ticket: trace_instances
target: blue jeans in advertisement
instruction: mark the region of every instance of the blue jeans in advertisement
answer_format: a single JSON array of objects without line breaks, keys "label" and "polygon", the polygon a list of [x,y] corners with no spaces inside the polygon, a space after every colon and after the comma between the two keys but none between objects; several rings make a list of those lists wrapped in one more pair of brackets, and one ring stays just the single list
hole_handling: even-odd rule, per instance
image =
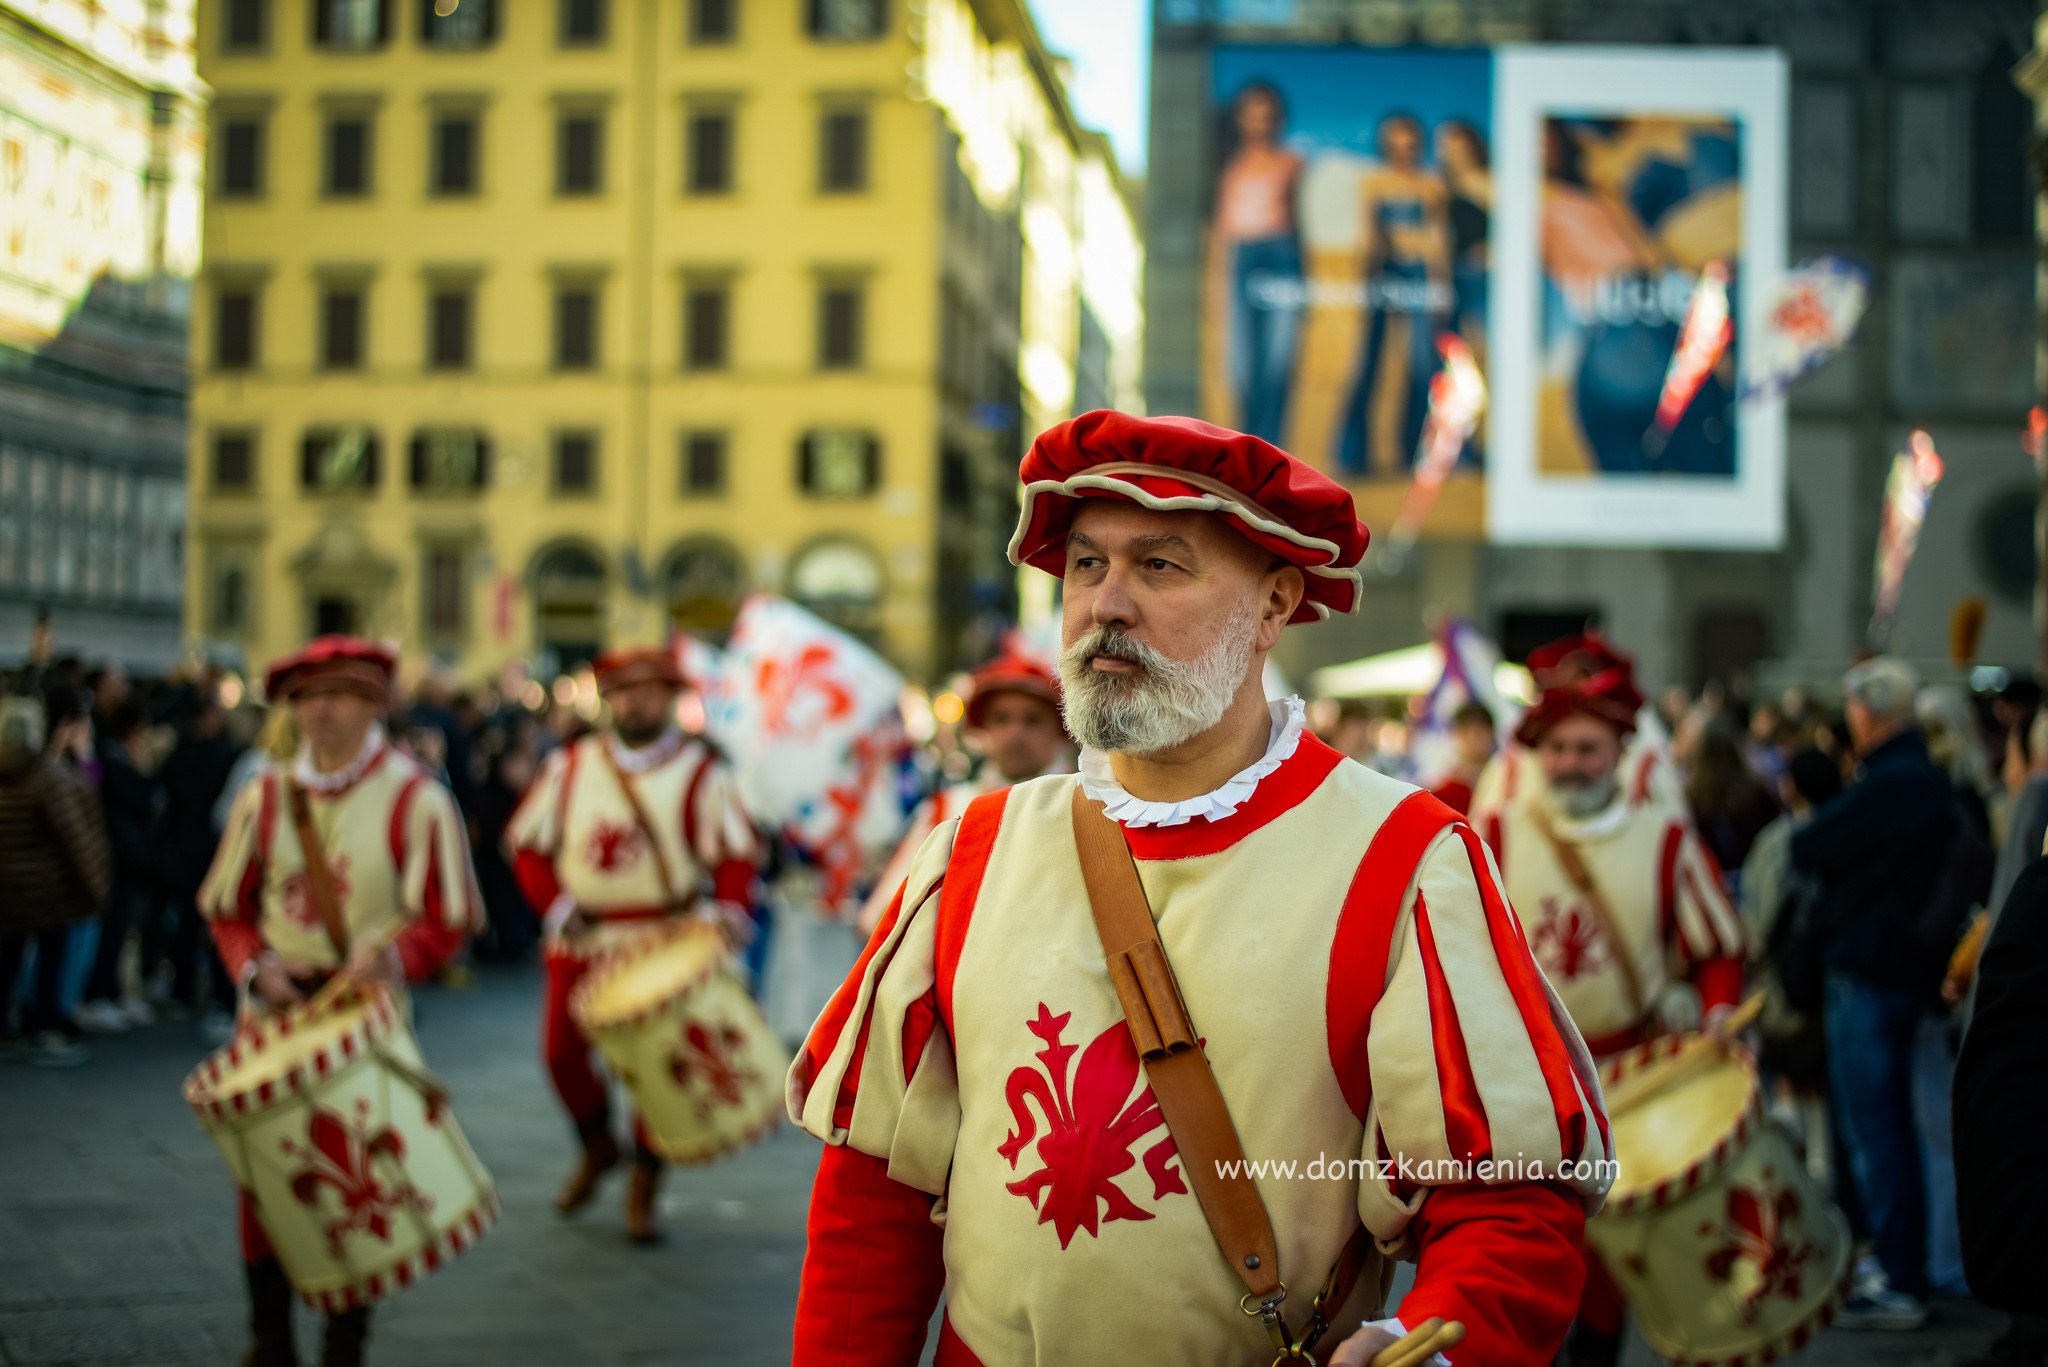
[{"label": "blue jeans in advertisement", "polygon": [[1275,444],[1284,444],[1286,415],[1302,318],[1302,266],[1298,243],[1291,236],[1247,240],[1234,245],[1232,259],[1232,313],[1228,331],[1230,378],[1238,400],[1240,429]]},{"label": "blue jeans in advertisement", "polygon": [[1831,1087],[1875,1254],[1892,1290],[1923,1299],[1927,1296],[1927,1202],[1923,1158],[1914,1107],[1914,1052],[1925,1006],[1911,994],[1875,987],[1841,974],[1830,974],[1826,983],[1825,1016]]}]

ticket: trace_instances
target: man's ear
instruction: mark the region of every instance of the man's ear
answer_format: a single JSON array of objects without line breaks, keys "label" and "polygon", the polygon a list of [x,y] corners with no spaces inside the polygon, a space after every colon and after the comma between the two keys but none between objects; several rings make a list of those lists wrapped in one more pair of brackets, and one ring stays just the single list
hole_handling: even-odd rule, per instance
[{"label": "man's ear", "polygon": [[1272,650],[1282,630],[1295,613],[1305,595],[1305,575],[1298,566],[1282,562],[1268,572],[1263,586],[1262,609],[1257,638],[1257,648],[1262,652]]}]

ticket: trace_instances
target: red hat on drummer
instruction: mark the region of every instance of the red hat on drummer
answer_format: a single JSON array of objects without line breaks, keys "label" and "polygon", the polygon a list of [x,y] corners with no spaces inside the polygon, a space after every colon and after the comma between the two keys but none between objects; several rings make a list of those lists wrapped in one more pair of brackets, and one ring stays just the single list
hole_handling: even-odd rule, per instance
[{"label": "red hat on drummer", "polygon": [[1516,731],[1516,739],[1525,746],[1536,746],[1553,725],[1571,715],[1588,715],[1611,724],[1624,738],[1634,732],[1645,700],[1633,678],[1633,660],[1591,633],[1554,642],[1531,653],[1528,665],[1542,692],[1536,705],[1525,714]]},{"label": "red hat on drummer", "polygon": [[965,707],[965,721],[970,728],[984,727],[987,706],[997,695],[1007,692],[1020,694],[1041,700],[1057,711],[1061,702],[1057,678],[1048,666],[1014,653],[1000,657],[985,664],[971,675],[971,688]]},{"label": "red hat on drummer", "polygon": [[623,687],[646,682],[659,682],[679,691],[685,686],[685,679],[673,651],[664,647],[647,646],[614,648],[599,655],[592,666],[600,694]]},{"label": "red hat on drummer", "polygon": [[1061,423],[1040,435],[1021,464],[1022,508],[1009,559],[1063,577],[1071,519],[1083,498],[1121,498],[1161,511],[1207,511],[1219,515],[1248,540],[1303,570],[1307,592],[1291,621],[1308,623],[1335,613],[1353,614],[1360,606],[1362,579],[1358,567],[1369,542],[1369,531],[1357,518],[1351,496],[1340,484],[1260,438],[1183,417],[1143,418],[1101,409]]},{"label": "red hat on drummer", "polygon": [[354,692],[382,705],[388,703],[398,658],[397,648],[387,643],[344,634],[320,636],[299,650],[274,661],[265,673],[265,695],[271,702],[283,702],[307,693],[323,691]]}]

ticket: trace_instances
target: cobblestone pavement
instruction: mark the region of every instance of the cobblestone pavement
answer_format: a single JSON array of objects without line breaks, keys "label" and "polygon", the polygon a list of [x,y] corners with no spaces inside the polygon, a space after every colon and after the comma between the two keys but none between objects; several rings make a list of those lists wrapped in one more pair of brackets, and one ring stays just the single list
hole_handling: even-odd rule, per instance
[{"label": "cobblestone pavement", "polygon": [[[454,1089],[457,1115],[498,1184],[506,1213],[477,1249],[377,1311],[372,1359],[380,1367],[523,1367],[527,1364],[712,1364],[739,1367],[785,1363],[815,1144],[785,1129],[753,1149],[709,1167],[672,1171],[663,1197],[670,1242],[657,1250],[629,1249],[620,1237],[619,1183],[577,1221],[559,1221],[549,1201],[570,1160],[570,1142],[544,1086],[535,1049],[539,974],[534,969],[486,971],[475,991],[427,993],[418,1003],[425,1056]],[[204,1051],[190,1025],[170,1024],[95,1043],[95,1058],[79,1069],[53,1071],[0,1063],[0,1362],[13,1367],[217,1367],[235,1362],[246,1336],[231,1187],[223,1162],[178,1095],[179,1081]],[[1944,1307],[1930,1331],[1911,1335],[1827,1335],[1799,1361],[1814,1364],[1959,1364],[1991,1338],[2000,1317],[1962,1302]],[[1637,1344],[1627,1367],[1647,1367],[1655,1360]],[[315,1341],[311,1318],[301,1318],[301,1347]]]}]

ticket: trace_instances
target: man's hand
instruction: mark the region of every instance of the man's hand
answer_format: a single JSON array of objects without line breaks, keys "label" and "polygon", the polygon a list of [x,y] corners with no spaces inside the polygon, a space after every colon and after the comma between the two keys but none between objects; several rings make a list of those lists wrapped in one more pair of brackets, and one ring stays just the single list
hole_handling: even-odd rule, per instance
[{"label": "man's hand", "polygon": [[[1330,1367],[1368,1367],[1375,1357],[1407,1336],[1398,1318],[1365,1322],[1359,1330],[1340,1344],[1330,1363]],[[1441,1353],[1433,1353],[1421,1367],[1450,1367],[1448,1359]]]},{"label": "man's hand", "polygon": [[736,951],[743,949],[752,942],[756,933],[754,921],[746,909],[730,902],[712,901],[700,910],[697,914],[718,928],[730,948]]},{"label": "man's hand", "polygon": [[254,995],[272,1010],[281,1010],[301,1002],[303,998],[284,960],[274,954],[267,953],[259,958],[251,985]]},{"label": "man's hand", "polygon": [[353,951],[342,970],[344,976],[363,988],[379,988],[394,994],[402,987],[404,977],[402,960],[395,946],[387,942],[380,946],[373,944],[360,947]]}]

